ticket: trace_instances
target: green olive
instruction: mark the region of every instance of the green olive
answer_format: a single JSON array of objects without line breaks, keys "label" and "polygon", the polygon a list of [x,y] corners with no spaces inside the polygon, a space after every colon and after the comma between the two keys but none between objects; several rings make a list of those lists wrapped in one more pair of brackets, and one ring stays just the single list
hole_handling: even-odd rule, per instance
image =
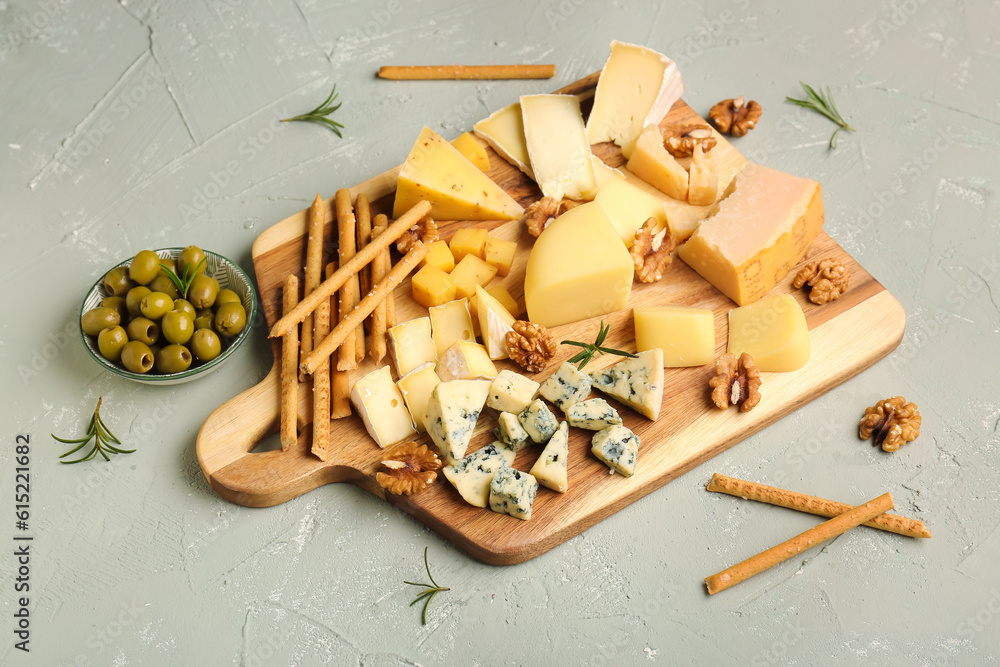
[{"label": "green olive", "polygon": [[129,265],[128,274],[132,281],[141,285],[147,285],[160,273],[159,266],[160,259],[156,253],[150,250],[142,250],[133,258]]},{"label": "green olive", "polygon": [[142,317],[137,317],[130,321],[126,327],[126,331],[130,340],[139,341],[147,345],[152,345],[159,339],[160,333],[160,328],[156,323],[149,319]]},{"label": "green olive", "polygon": [[[192,245],[185,248],[179,255],[176,262],[177,266],[177,275],[183,279],[185,278],[184,274],[188,269],[190,265],[190,271],[194,272],[199,263],[206,257],[204,252],[197,246]],[[200,275],[204,274],[206,265],[203,263],[196,273]],[[189,274],[188,278],[192,277]]]},{"label": "green olive", "polygon": [[81,316],[81,327],[85,334],[92,336],[96,336],[105,328],[119,325],[121,320],[119,313],[111,308],[99,306],[88,311]]},{"label": "green olive", "polygon": [[192,304],[188,301],[184,299],[174,299],[174,310],[179,310],[187,313],[191,316],[192,320],[196,317],[196,310]]},{"label": "green olive", "polygon": [[129,340],[125,331],[120,325],[104,328],[98,335],[98,347],[102,356],[111,361],[116,363],[120,361],[122,350]]},{"label": "green olive", "polygon": [[141,316],[141,310],[140,308],[143,297],[144,298],[152,292],[149,287],[140,285],[129,290],[125,298],[128,314],[132,317],[137,317]]},{"label": "green olive", "polygon": [[154,361],[154,356],[148,345],[140,341],[132,340],[125,344],[121,351],[121,361],[126,369],[134,373],[146,373],[153,367]]},{"label": "green olive", "polygon": [[192,317],[184,311],[173,310],[166,313],[163,317],[161,323],[161,327],[164,339],[169,343],[182,345],[188,342],[194,332],[194,322]]},{"label": "green olive", "polygon": [[156,292],[161,292],[168,295],[172,299],[180,298],[180,296],[175,285],[166,274],[160,273],[148,286],[150,290]]},{"label": "green olive", "polygon": [[194,318],[195,329],[212,329],[214,320],[214,312],[210,309],[199,309],[196,313],[195,320]]},{"label": "green olive", "polygon": [[222,335],[229,336],[236,336],[243,330],[246,324],[246,313],[241,304],[232,303],[228,303],[219,308],[215,315],[214,324],[215,330]]},{"label": "green olive", "polygon": [[103,283],[106,292],[111,296],[124,296],[131,288],[135,286],[134,282],[130,280],[127,267],[119,266],[109,271],[105,276]]},{"label": "green olive", "polygon": [[173,310],[173,299],[169,296],[161,292],[153,292],[143,297],[140,303],[140,310],[143,316],[152,320],[157,320],[161,318],[168,312]]},{"label": "green olive", "polygon": [[187,298],[197,308],[209,308],[213,306],[219,293],[219,283],[215,278],[201,274],[198,274],[192,281],[188,290]]},{"label": "green olive", "polygon": [[183,372],[188,369],[192,362],[192,353],[183,345],[177,344],[173,344],[162,348],[155,355],[155,367],[157,372],[166,374]]},{"label": "green olive", "polygon": [[154,356],[154,360],[155,362],[155,357],[157,353],[161,350],[163,346],[159,344],[153,344],[148,346],[150,350]]},{"label": "green olive", "polygon": [[118,313],[122,321],[127,320],[129,313],[127,306],[126,300],[124,297],[116,296],[112,296],[102,299],[100,306],[110,308]]},{"label": "green olive", "polygon": [[240,303],[242,306],[242,300],[237,293],[230,289],[221,289],[216,297],[214,306],[217,308],[227,303]]},{"label": "green olive", "polygon": [[221,342],[217,334],[210,329],[206,328],[196,329],[190,343],[190,347],[194,357],[203,362],[209,361],[217,357],[221,352]]},{"label": "green olive", "polygon": [[[171,258],[160,258],[160,264],[165,266],[171,271],[175,273],[177,267],[175,259]],[[162,275],[163,271],[161,266],[160,272]]]}]

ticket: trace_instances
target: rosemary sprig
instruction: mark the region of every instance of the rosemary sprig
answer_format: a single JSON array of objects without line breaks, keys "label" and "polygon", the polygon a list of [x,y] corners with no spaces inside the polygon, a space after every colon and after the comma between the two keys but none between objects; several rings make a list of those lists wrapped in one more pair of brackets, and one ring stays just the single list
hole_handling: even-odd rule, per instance
[{"label": "rosemary sprig", "polygon": [[428,556],[428,548],[425,546],[424,556],[425,568],[431,584],[406,581],[403,582],[407,585],[420,586],[425,588],[410,604],[411,607],[423,600],[424,604],[422,615],[422,625],[427,625],[427,610],[430,603],[438,593],[451,590],[450,588],[440,586],[434,579],[429,569]]},{"label": "rosemary sprig", "polygon": [[54,439],[59,442],[77,446],[58,457],[61,459],[74,453],[86,446],[90,441],[94,440],[93,446],[87,454],[80,458],[67,461],[60,460],[61,464],[72,464],[92,460],[99,452],[106,461],[111,461],[107,452],[122,454],[135,452],[135,449],[124,449],[114,446],[123,444],[119,440],[105,424],[99,412],[102,402],[102,396],[98,401],[85,436],[78,439],[64,439],[51,434]]},{"label": "rosemary sprig", "polygon": [[834,132],[829,142],[829,149],[836,149],[838,134],[845,129],[855,133],[855,128],[851,127],[842,116],[835,104],[829,86],[823,94],[822,90],[819,93],[812,87],[800,81],[800,84],[807,94],[807,99],[797,99],[790,97],[786,97],[786,101],[817,112],[831,120],[839,126]]},{"label": "rosemary sprig", "polygon": [[561,344],[573,345],[584,348],[569,360],[569,363],[578,363],[578,369],[581,370],[593,359],[596,354],[612,354],[630,358],[634,358],[638,356],[632,353],[602,346],[610,330],[610,325],[605,325],[602,319],[596,340],[593,344],[569,340],[562,341]]},{"label": "rosemary sprig", "polygon": [[341,138],[343,137],[341,130],[345,125],[326,117],[336,111],[341,107],[342,103],[333,104],[337,97],[336,92],[336,85],[335,83],[329,95],[318,107],[306,113],[284,119],[280,122],[301,121],[308,121],[320,123],[326,125]]},{"label": "rosemary sprig", "polygon": [[190,264],[186,264],[183,276],[179,276],[165,264],[160,263],[160,268],[161,272],[165,273],[175,286],[182,299],[186,299],[191,284],[201,268],[206,263],[207,257],[203,257],[197,265],[192,269]]}]

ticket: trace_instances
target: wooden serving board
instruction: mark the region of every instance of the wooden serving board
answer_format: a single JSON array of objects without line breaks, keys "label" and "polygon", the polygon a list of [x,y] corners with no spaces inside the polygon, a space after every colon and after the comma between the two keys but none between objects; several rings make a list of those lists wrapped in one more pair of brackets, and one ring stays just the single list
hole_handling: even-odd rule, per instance
[{"label": "wooden serving board", "polygon": [[[530,522],[468,506],[443,476],[425,492],[411,497],[388,495],[373,481],[381,454],[356,415],[332,422],[332,458],[323,463],[311,455],[311,386],[300,387],[299,406],[302,425],[297,445],[289,451],[251,452],[265,438],[279,429],[279,347],[274,343],[274,366],[263,381],[216,409],[203,424],[197,439],[197,457],[208,482],[219,495],[237,504],[256,507],[273,506],[332,482],[349,482],[383,498],[473,556],[491,564],[515,564],[538,556],[730,447],[862,371],[900,344],[906,316],[895,298],[824,232],[819,235],[805,260],[834,256],[842,260],[852,272],[850,290],[837,301],[818,307],[806,300],[804,291],[791,289],[791,275],[771,293],[793,293],[804,310],[810,331],[812,354],[807,366],[793,373],[763,373],[762,401],[752,412],[720,411],[711,404],[708,384],[715,366],[665,370],[664,404],[656,423],[609,399],[641,441],[636,474],[630,478],[614,475],[590,453],[590,432],[570,429],[569,491],[562,495],[540,487]],[[555,339],[594,340],[601,319],[611,324],[610,346],[635,351],[631,305],[688,305],[715,309],[717,354],[726,352],[729,311],[735,304],[677,259],[658,284],[635,284],[626,310],[552,329]],[[261,233],[251,252],[268,326],[279,317],[282,283],[289,273],[301,274],[305,253],[306,211],[299,212]],[[519,241],[517,265],[502,283],[521,301],[525,261],[533,241],[520,222],[442,223],[442,237],[448,239],[458,227],[468,224],[489,228],[492,235]],[[492,151],[490,177],[525,206],[541,197],[535,184]],[[376,212],[390,212],[398,168],[353,187],[352,194],[367,193]],[[727,182],[747,161],[722,137],[713,152]],[[498,413],[486,407],[481,415],[469,452],[490,442]],[[410,299],[408,280],[396,291],[397,319],[401,322],[426,313]],[[693,122],[699,118],[683,101],[678,101],[663,122]],[[613,167],[625,162],[616,145],[595,145],[595,153]],[[596,73],[558,92],[591,96],[598,77]],[[562,345],[556,358],[535,379],[541,381],[578,349]],[[542,449],[536,446],[518,452],[515,468],[528,470]],[[332,255],[336,236],[331,205],[327,200],[327,257]],[[588,371],[612,364],[619,358],[607,356],[592,361]],[[375,368],[367,360],[351,380]],[[504,360],[497,368],[518,368]]]}]

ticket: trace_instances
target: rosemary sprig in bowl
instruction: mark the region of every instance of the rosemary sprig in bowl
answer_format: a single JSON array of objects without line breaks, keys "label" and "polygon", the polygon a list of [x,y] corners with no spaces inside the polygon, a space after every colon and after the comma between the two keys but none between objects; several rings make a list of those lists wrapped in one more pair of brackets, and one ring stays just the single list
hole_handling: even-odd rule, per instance
[{"label": "rosemary sprig in bowl", "polygon": [[62,443],[77,446],[58,457],[62,459],[73,454],[83,448],[93,439],[93,445],[89,452],[80,458],[72,460],[59,460],[64,464],[73,464],[93,459],[99,453],[106,461],[110,461],[108,453],[126,454],[134,452],[134,449],[123,449],[116,446],[122,444],[106,425],[100,415],[100,410],[103,398],[100,397],[91,419],[85,436],[77,439],[64,439],[51,434],[55,440]]},{"label": "rosemary sprig in bowl", "polygon": [[599,328],[599,332],[594,343],[585,343],[576,341],[568,340],[561,341],[561,344],[573,345],[584,348],[567,361],[570,363],[578,363],[578,370],[582,370],[594,357],[595,355],[612,354],[624,357],[633,358],[637,357],[637,354],[602,346],[610,330],[610,325],[605,325],[602,319]]},{"label": "rosemary sprig in bowl", "polygon": [[829,87],[826,88],[825,94],[821,91],[817,92],[814,88],[800,81],[800,85],[806,91],[807,99],[798,99],[786,96],[786,101],[817,112],[831,120],[839,126],[834,132],[829,142],[829,149],[836,148],[839,133],[843,130],[855,132],[855,128],[851,127],[841,115],[834,101]]},{"label": "rosemary sprig in bowl", "polygon": [[332,119],[327,117],[336,111],[341,107],[342,103],[334,104],[337,97],[335,83],[327,98],[318,106],[309,112],[281,120],[281,122],[302,121],[306,121],[320,123],[327,126],[340,137],[343,137],[341,130],[344,125]]},{"label": "rosemary sprig in bowl", "polygon": [[197,265],[192,269],[191,264],[186,264],[183,276],[178,276],[176,272],[170,269],[166,264],[160,263],[160,270],[169,278],[176,288],[181,298],[186,299],[189,288],[195,277],[201,269],[206,263],[207,257],[203,257]]}]

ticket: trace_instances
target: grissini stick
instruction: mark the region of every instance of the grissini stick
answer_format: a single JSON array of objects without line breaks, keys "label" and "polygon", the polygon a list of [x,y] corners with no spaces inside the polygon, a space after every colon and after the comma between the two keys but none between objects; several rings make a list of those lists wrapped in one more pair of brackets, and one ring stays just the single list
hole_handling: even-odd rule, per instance
[{"label": "grissini stick", "polygon": [[527,64],[517,64],[513,65],[488,65],[484,66],[462,65],[430,66],[381,66],[378,73],[380,78],[396,80],[465,80],[474,79],[478,80],[489,79],[495,80],[508,79],[549,79],[555,75],[556,68],[554,64],[531,65]]},{"label": "grissini stick", "polygon": [[[331,363],[330,367],[331,375],[331,419],[338,419],[350,416],[352,412],[349,394],[350,390],[349,372],[337,370],[336,365]],[[338,313],[335,299],[331,299],[330,311],[331,323],[338,321]],[[328,278],[334,273],[336,265],[333,261],[326,265],[326,277]]]},{"label": "grissini stick", "polygon": [[[298,371],[299,343],[298,328],[294,327],[282,337],[280,431],[281,451],[286,451],[295,444],[297,437],[298,399]],[[298,302],[299,281],[295,274],[287,276],[283,289],[283,313],[289,313]]]},{"label": "grissini stick", "polygon": [[[338,226],[339,264],[343,265],[349,262],[356,254],[356,220],[349,189],[342,188],[336,192],[334,200],[336,217]],[[348,312],[354,308],[360,299],[358,274],[365,269],[363,266],[359,271],[349,278],[340,289],[339,312]],[[356,356],[357,332],[353,331],[348,334],[344,344],[339,351],[339,359],[336,364],[338,370],[346,371],[356,369],[359,361]],[[362,348],[364,344],[363,330],[362,332]]]},{"label": "grissini stick", "polygon": [[[321,281],[323,245],[323,237],[326,214],[326,207],[321,197],[318,193],[308,213],[308,227],[304,287],[304,296],[308,296]],[[314,328],[311,315],[304,320],[300,338],[300,352],[303,357],[312,350]],[[306,379],[302,376],[300,380]]]},{"label": "grissini stick", "polygon": [[[330,442],[330,402],[331,376],[329,370],[331,360],[327,357],[319,362],[313,377],[313,416],[311,453],[326,462],[329,454]],[[329,332],[331,299],[327,298],[314,312],[315,340],[319,341],[325,338]]]}]

